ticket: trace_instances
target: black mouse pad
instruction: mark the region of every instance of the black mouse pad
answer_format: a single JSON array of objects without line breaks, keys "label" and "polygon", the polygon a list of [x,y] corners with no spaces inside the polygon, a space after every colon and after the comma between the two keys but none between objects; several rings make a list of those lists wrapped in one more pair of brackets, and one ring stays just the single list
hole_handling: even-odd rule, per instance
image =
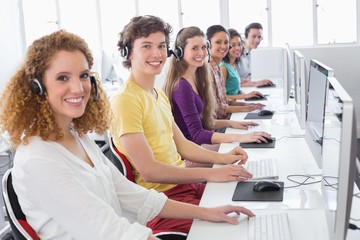
[{"label": "black mouse pad", "polygon": [[243,100],[247,101],[263,101],[268,99],[266,98],[268,97],[264,96],[260,98],[257,97],[247,98]]},{"label": "black mouse pad", "polygon": [[268,97],[264,96],[261,98],[255,97],[243,99],[246,101],[260,101],[267,100],[267,98]]},{"label": "black mouse pad", "polygon": [[243,148],[275,148],[275,143],[276,141],[274,137],[273,140],[273,141],[269,143],[240,143],[239,146],[241,146]]},{"label": "black mouse pad", "polygon": [[276,182],[280,184],[281,188],[279,191],[277,191],[257,192],[253,191],[253,187],[256,182],[238,182],[232,198],[232,201],[283,201],[283,192],[284,182]]},{"label": "black mouse pad", "polygon": [[249,113],[243,118],[246,119],[272,119],[273,115],[259,116],[258,113]]},{"label": "black mouse pad", "polygon": [[269,85],[257,86],[257,88],[271,88],[276,87],[276,84],[271,84],[273,85]]}]

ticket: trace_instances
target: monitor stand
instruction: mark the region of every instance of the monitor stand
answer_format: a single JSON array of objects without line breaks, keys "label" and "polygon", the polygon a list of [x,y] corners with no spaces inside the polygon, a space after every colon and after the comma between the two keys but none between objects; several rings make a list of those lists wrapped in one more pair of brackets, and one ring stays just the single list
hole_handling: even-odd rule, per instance
[{"label": "monitor stand", "polygon": [[306,163],[308,164],[304,164],[303,167],[305,174],[311,176],[320,176],[322,175],[322,171],[316,164]]}]

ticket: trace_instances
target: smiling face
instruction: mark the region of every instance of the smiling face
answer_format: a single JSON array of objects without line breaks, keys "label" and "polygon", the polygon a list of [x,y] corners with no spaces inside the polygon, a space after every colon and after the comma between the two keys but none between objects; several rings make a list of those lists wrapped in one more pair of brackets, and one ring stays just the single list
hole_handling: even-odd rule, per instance
[{"label": "smiling face", "polygon": [[210,51],[211,57],[215,59],[216,60],[221,61],[221,59],[225,57],[229,49],[229,39],[228,34],[222,31],[214,34],[212,38],[210,39],[211,43],[211,47]]},{"label": "smiling face", "polygon": [[184,59],[190,67],[195,67],[195,68],[203,66],[205,59],[207,56],[207,48],[205,38],[201,36],[195,36],[195,37],[187,39],[185,48],[184,49]]},{"label": "smiling face", "polygon": [[230,41],[230,45],[231,47],[229,51],[229,57],[234,59],[240,57],[242,53],[243,49],[243,43],[241,41],[240,37],[236,36],[234,36]]},{"label": "smiling face", "polygon": [[160,74],[167,58],[167,47],[165,39],[165,36],[163,32],[157,32],[151,34],[147,37],[142,37],[135,40],[133,44],[133,48],[130,54],[129,58],[131,61],[131,67],[134,72],[142,73],[144,75],[150,75],[152,76]]},{"label": "smiling face", "polygon": [[261,42],[263,37],[262,36],[262,30],[260,29],[255,28],[251,28],[249,31],[248,36],[246,40],[247,46],[247,48],[252,49],[253,49],[257,48],[260,43]]},{"label": "smiling face", "polygon": [[43,81],[46,90],[46,94],[51,108],[54,114],[56,122],[61,126],[65,124],[71,124],[72,119],[80,117],[84,114],[85,108],[90,96],[91,87],[88,63],[83,53],[79,51],[73,51],[71,52],[62,50],[55,54],[48,69],[44,72]]}]

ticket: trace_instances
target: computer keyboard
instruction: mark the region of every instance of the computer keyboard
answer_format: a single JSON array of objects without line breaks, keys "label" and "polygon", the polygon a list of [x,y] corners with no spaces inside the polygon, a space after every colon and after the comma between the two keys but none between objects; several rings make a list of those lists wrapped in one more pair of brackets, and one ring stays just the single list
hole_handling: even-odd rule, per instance
[{"label": "computer keyboard", "polygon": [[260,124],[256,126],[248,126],[248,129],[246,131],[249,133],[256,132],[260,132],[265,131],[266,133],[264,126],[261,124]]},{"label": "computer keyboard", "polygon": [[248,229],[248,240],[291,240],[291,233],[287,213],[274,213],[272,214],[258,215],[254,217],[249,218]]},{"label": "computer keyboard", "polygon": [[249,172],[253,174],[253,178],[251,178],[255,180],[258,179],[278,179],[278,170],[277,163],[276,159],[271,158],[268,158],[264,159],[249,161],[245,164],[245,167]]}]

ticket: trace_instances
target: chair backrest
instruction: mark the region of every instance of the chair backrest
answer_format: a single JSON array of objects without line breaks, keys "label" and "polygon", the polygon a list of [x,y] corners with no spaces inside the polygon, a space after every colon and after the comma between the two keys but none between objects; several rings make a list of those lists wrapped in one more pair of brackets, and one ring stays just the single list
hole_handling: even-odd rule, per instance
[{"label": "chair backrest", "polygon": [[162,240],[186,240],[188,234],[181,232],[170,231],[164,230],[160,230],[154,231],[153,229],[153,235]]},{"label": "chair backrest", "polygon": [[2,191],[5,206],[8,217],[14,238],[17,240],[33,239],[35,240],[39,239],[35,232],[32,228],[28,223],[18,201],[18,198],[14,190],[12,183],[12,179],[11,170],[13,169],[8,169],[4,175],[2,181],[2,187],[3,193]]},{"label": "chair backrest", "polygon": [[133,173],[132,167],[129,161],[126,156],[119,151],[116,147],[111,136],[109,135],[108,134],[110,149],[113,155],[116,158],[114,162],[113,160],[114,165],[118,168],[120,172],[122,172],[127,179],[133,182],[135,182],[135,177]]}]

